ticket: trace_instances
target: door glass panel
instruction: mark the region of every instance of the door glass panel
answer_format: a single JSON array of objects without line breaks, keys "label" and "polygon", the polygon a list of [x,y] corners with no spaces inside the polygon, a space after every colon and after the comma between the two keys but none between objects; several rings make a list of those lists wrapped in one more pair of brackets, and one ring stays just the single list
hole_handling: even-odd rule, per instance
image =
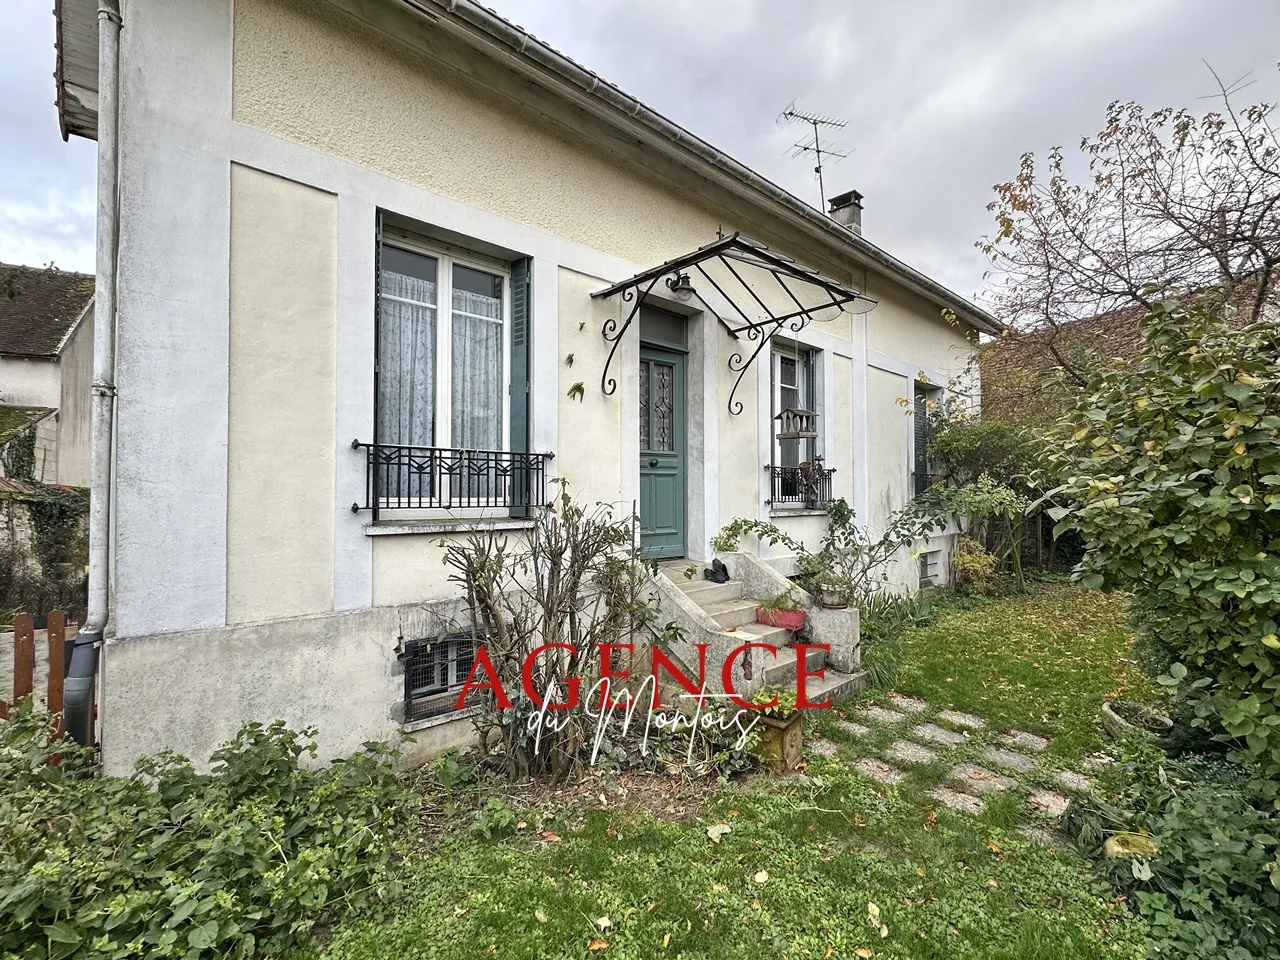
[{"label": "door glass panel", "polygon": [[655,362],[654,369],[653,430],[654,436],[653,450],[669,452],[674,450],[674,400],[673,396],[674,384],[674,371],[672,366]]},{"label": "door glass panel", "polygon": [[640,409],[640,450],[651,450],[651,417],[649,379],[649,363],[641,362],[639,373]]}]

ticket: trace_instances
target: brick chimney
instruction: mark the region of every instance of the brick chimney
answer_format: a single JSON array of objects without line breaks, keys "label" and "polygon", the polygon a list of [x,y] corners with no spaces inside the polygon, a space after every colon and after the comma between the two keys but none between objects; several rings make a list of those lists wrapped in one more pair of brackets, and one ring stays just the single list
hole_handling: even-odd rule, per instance
[{"label": "brick chimney", "polygon": [[830,199],[829,204],[829,215],[838,222],[850,228],[855,234],[862,235],[862,229],[863,195],[855,189]]}]

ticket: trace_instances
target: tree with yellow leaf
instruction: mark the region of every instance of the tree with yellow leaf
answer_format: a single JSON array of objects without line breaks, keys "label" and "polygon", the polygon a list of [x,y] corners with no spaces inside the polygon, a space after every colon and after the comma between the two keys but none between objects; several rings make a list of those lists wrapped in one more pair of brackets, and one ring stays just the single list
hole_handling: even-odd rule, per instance
[{"label": "tree with yellow leaf", "polygon": [[1166,300],[1157,302],[1142,325],[1143,347],[1135,362],[1113,364],[1095,377],[1061,428],[1052,458],[1062,484],[1049,495],[1061,504],[1050,512],[1061,530],[1078,530],[1088,545],[1078,573],[1085,586],[1131,590],[1144,629],[1167,649],[1174,666],[1160,681],[1194,704],[1198,722],[1232,743],[1273,797],[1280,791],[1280,326],[1267,321],[1234,328],[1212,312]]}]

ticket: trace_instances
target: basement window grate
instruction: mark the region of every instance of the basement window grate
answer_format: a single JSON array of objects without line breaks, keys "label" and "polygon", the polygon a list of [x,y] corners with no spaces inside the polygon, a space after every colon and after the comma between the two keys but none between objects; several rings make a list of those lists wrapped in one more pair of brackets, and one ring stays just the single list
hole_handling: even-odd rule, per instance
[{"label": "basement window grate", "polygon": [[938,561],[940,550],[922,552],[919,557],[919,584],[921,588],[935,585],[938,571]]},{"label": "basement window grate", "polygon": [[[405,722],[424,720],[455,711],[458,694],[471,671],[478,644],[477,638],[467,632],[406,642],[404,653],[405,672],[404,703]],[[475,692],[468,700],[468,705],[478,700],[479,692]]]}]

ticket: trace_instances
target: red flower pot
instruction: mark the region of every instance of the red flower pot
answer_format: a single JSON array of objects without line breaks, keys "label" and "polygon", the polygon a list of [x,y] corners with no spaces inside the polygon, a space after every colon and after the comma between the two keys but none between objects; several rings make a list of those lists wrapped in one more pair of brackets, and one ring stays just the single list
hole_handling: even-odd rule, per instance
[{"label": "red flower pot", "polygon": [[767,611],[761,607],[757,607],[756,616],[758,624],[785,629],[796,633],[804,628],[806,620],[806,613],[803,609],[792,611],[781,610]]}]

